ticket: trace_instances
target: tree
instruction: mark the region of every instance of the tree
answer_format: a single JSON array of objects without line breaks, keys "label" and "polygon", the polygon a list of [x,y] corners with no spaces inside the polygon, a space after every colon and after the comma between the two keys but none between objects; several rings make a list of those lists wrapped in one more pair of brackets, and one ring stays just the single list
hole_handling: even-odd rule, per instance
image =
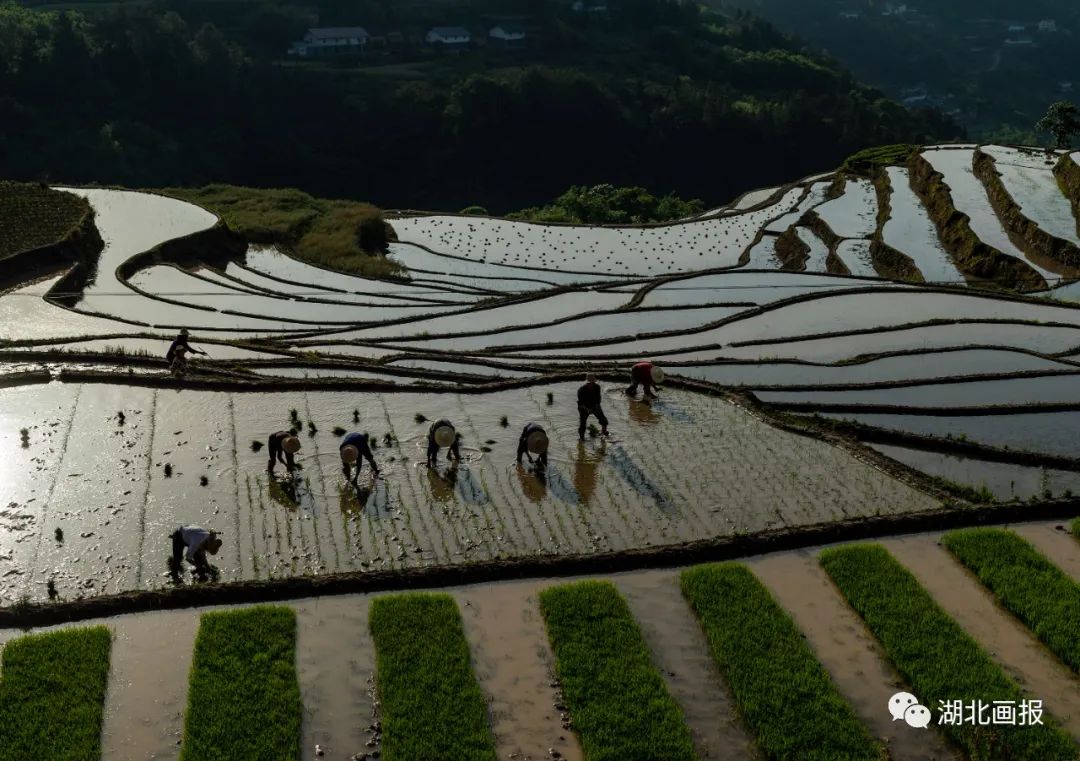
[{"label": "tree", "polygon": [[1080,111],[1075,104],[1067,101],[1058,101],[1051,105],[1046,114],[1035,126],[1036,131],[1050,133],[1054,138],[1057,149],[1069,149],[1073,136],[1080,134]]}]

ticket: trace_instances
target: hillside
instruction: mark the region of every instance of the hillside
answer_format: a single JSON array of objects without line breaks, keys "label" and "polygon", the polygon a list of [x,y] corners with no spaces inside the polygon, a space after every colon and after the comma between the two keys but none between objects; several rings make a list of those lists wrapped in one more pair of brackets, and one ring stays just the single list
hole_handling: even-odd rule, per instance
[{"label": "hillside", "polygon": [[[530,34],[528,47],[513,52],[477,47],[455,56],[435,56],[421,41],[426,23],[464,23],[481,39],[492,17],[484,3],[429,3],[426,15],[409,15],[406,33],[421,43],[393,55],[310,63],[283,60],[282,43],[302,34],[312,17],[283,6],[248,3],[172,3],[167,7],[78,4],[87,16],[36,11],[11,4],[0,7],[0,87],[11,96],[0,103],[4,131],[0,159],[12,177],[147,186],[196,186],[218,181],[264,187],[303,187],[316,196],[367,199],[383,207],[457,209],[469,201],[498,213],[546,202],[574,185],[631,185],[720,204],[744,189],[827,168],[865,145],[955,138],[961,130],[933,112],[908,112],[826,60],[800,52],[800,45],[746,14],[702,13],[694,5],[654,0],[627,0],[600,17],[576,15],[565,3],[546,3],[518,15]],[[319,23],[365,24],[387,33],[403,18],[391,3],[321,3]],[[263,15],[272,7],[285,13],[271,24]]]},{"label": "hillside", "polygon": [[865,81],[884,90],[895,99],[915,105],[934,106],[952,115],[976,138],[1033,141],[1032,128],[1050,103],[1080,92],[1080,46],[1076,45],[1080,26],[1080,5],[1064,0],[917,3],[909,5],[897,2],[842,0],[738,0],[723,5],[744,8],[772,22],[783,31],[800,35],[814,50],[825,52]]}]

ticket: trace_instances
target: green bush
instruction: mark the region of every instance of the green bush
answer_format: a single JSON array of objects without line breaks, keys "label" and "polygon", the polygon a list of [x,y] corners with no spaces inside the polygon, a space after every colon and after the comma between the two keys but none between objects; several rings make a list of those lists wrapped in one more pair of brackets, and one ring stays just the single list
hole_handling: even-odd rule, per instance
[{"label": "green bush", "polygon": [[0,181],[0,259],[25,251],[58,242],[75,229],[86,214],[90,213],[90,206],[86,200],[73,194],[54,190],[44,185]]}]

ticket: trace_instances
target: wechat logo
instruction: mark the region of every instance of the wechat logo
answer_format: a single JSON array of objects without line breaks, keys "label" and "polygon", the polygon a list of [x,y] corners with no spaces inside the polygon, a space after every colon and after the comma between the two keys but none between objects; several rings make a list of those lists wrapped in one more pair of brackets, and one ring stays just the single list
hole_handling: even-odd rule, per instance
[{"label": "wechat logo", "polygon": [[888,706],[894,721],[903,719],[909,726],[916,728],[925,728],[931,723],[931,713],[928,708],[920,704],[918,700],[914,695],[904,692],[895,693],[890,699]]}]

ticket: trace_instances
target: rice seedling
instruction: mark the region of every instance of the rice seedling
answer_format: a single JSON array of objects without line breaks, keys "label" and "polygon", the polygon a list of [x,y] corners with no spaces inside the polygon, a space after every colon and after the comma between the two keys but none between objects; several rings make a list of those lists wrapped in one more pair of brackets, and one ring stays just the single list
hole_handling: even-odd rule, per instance
[{"label": "rice seedling", "polygon": [[484,445],[485,446],[481,446],[481,451],[485,453],[489,453],[493,451],[491,447]]},{"label": "rice seedling", "polygon": [[29,448],[29,429],[25,428],[20,429],[21,444],[22,448]]},{"label": "rice seedling", "polygon": [[499,424],[500,426],[505,428],[509,426],[508,416],[505,415],[500,417]]},{"label": "rice seedling", "polygon": [[353,420],[354,424],[360,422],[360,414],[358,409],[354,409],[353,414]]},{"label": "rice seedling", "polygon": [[50,578],[47,582],[47,594],[50,601],[55,601],[58,596],[58,591],[54,579]]},{"label": "rice seedling", "polygon": [[169,463],[165,463],[163,468],[165,478],[171,478],[173,473],[173,466]]},{"label": "rice seedling", "polygon": [[546,392],[546,402],[548,406],[554,405],[554,396],[553,392]]},{"label": "rice seedling", "polygon": [[0,683],[0,757],[3,761],[24,761],[28,759],[50,759],[70,761],[97,761],[101,756],[100,744],[104,702],[108,678],[112,634],[104,626],[90,628],[78,628],[22,637],[5,644],[2,655],[2,679]]},{"label": "rice seedling", "polygon": [[340,426],[335,426],[332,430],[333,435],[337,437],[343,436],[347,433],[346,429]]},{"label": "rice seedling", "polygon": [[423,414],[418,412],[414,414],[414,419],[416,423],[421,424],[427,421],[429,419]]},{"label": "rice seedling", "polygon": [[[820,562],[854,610],[862,617],[914,694],[920,698],[923,705],[937,706],[939,700],[951,700],[958,696],[979,696],[983,700],[1021,701],[1027,698],[1021,688],[932,598],[909,571],[878,544],[846,546],[821,552]],[[942,730],[975,758],[1076,759],[1077,747],[1054,719],[1044,716],[1042,725],[1024,726],[998,725],[989,733],[984,727],[968,724],[941,724]]]},{"label": "rice seedling", "polygon": [[204,487],[208,486],[208,480],[207,476],[201,474],[200,479],[200,485]]},{"label": "rice seedling", "polygon": [[592,759],[662,759],[672,761],[696,759],[690,732],[677,705],[668,693],[664,681],[653,664],[640,630],[624,600],[610,582],[586,581],[544,589],[540,594],[540,606],[556,658],[556,670],[576,730],[580,737],[586,757]]},{"label": "rice seedling", "polygon": [[126,417],[124,411],[118,411],[116,416],[119,426],[124,426],[126,421]]},{"label": "rice seedling", "polygon": [[388,431],[383,436],[383,441],[384,445],[388,448],[393,446],[395,442],[395,439],[392,433]]},{"label": "rice seedling", "polygon": [[264,445],[262,441],[256,440],[251,441],[251,450],[257,453],[262,449]]},{"label": "rice seedling", "polygon": [[308,433],[309,437],[313,437],[317,434],[318,430],[316,424],[312,421],[308,421],[307,425],[308,429]]},{"label": "rice seedling", "polygon": [[64,534],[63,530],[59,527],[55,528],[54,536],[56,541],[62,544],[64,540]]},{"label": "rice seedling", "polygon": [[448,594],[406,594],[378,598],[371,603],[370,626],[376,649],[378,698],[381,702],[382,756],[389,761],[454,758],[464,761],[495,761],[496,754],[487,716],[487,705],[476,681],[457,606]]},{"label": "rice seedling", "polygon": [[681,590],[699,619],[708,640],[711,653],[731,689],[749,728],[756,734],[759,746],[769,758],[832,758],[876,760],[883,756],[883,748],[871,738],[848,703],[842,698],[789,615],[776,602],[765,586],[744,566],[732,563],[697,566],[681,573]]},{"label": "rice seedling", "polygon": [[202,616],[191,669],[181,761],[205,761],[209,759],[299,759],[302,707],[295,665],[296,616],[290,608],[271,606],[261,606],[237,611],[207,613]]}]

